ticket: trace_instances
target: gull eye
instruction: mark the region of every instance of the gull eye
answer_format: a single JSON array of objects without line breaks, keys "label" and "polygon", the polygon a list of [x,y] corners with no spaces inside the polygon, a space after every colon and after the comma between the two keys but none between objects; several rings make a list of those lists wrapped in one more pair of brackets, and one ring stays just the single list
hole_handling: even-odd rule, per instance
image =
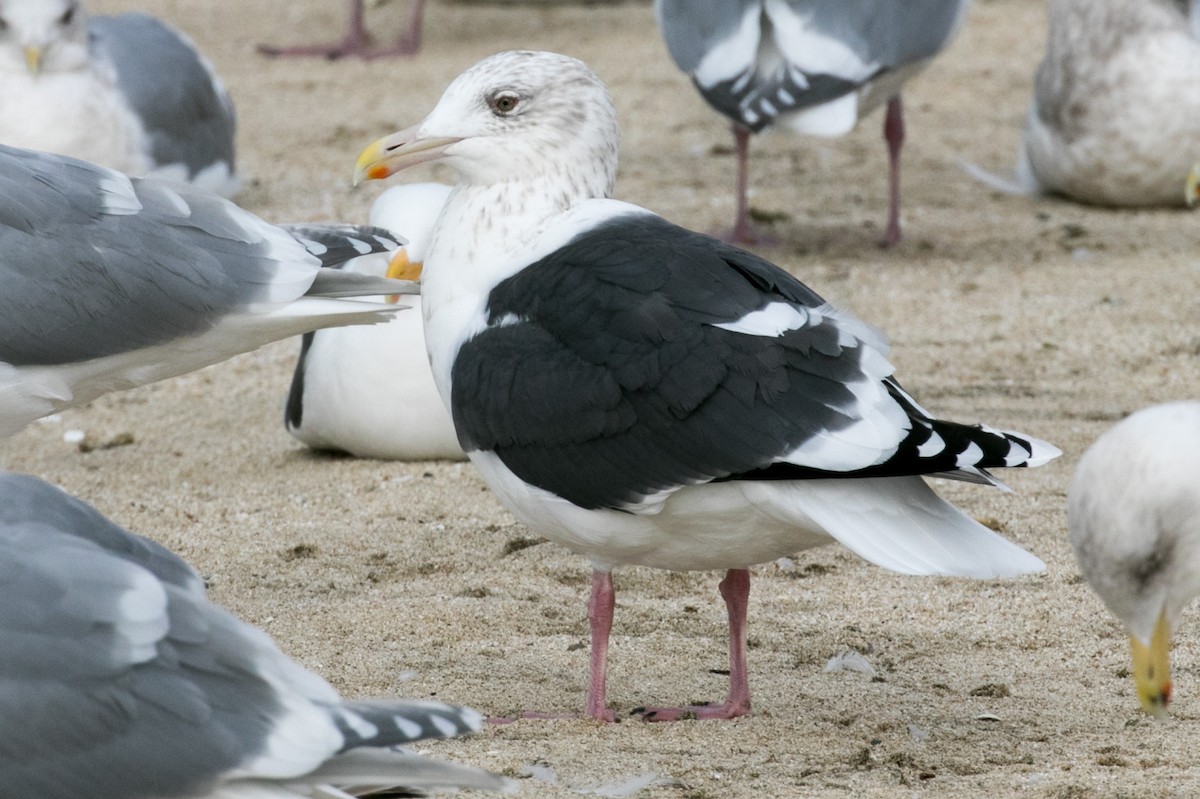
[{"label": "gull eye", "polygon": [[489,107],[497,116],[506,116],[515,112],[520,102],[520,98],[517,93],[510,91],[501,91],[489,96],[487,102]]},{"label": "gull eye", "polygon": [[70,24],[74,17],[77,10],[77,5],[70,5],[59,18],[59,24],[65,26]]}]

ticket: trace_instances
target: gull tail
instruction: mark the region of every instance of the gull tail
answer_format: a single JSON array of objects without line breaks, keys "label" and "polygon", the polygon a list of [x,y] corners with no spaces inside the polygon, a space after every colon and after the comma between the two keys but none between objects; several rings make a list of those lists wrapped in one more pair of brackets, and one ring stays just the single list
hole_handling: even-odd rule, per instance
[{"label": "gull tail", "polygon": [[380,295],[419,294],[419,283],[415,281],[402,280],[342,270],[337,268],[322,267],[305,295],[312,297],[339,298]]},{"label": "gull tail", "polygon": [[980,524],[937,495],[919,476],[793,481],[780,484],[780,489],[789,493],[775,509],[802,514],[848,548],[877,565],[905,574],[959,576],[980,579],[1011,577],[1044,571],[1045,564],[1032,554]]},{"label": "gull tail", "polygon": [[279,226],[288,232],[312,254],[320,258],[323,266],[336,267],[355,257],[375,253],[390,252],[401,246],[402,240],[391,232],[376,226],[363,226],[340,223],[319,225],[307,224],[287,224]]},{"label": "gull tail", "polygon": [[[421,795],[426,791],[449,790],[471,790],[504,793],[516,793],[517,783],[497,774],[470,766],[431,759],[400,749],[359,749],[336,756],[305,777],[304,781],[325,787],[336,787],[340,793],[355,797],[389,797]],[[342,797],[337,793],[314,794],[314,796]]]},{"label": "gull tail", "polygon": [[426,739],[452,737],[478,731],[483,723],[483,716],[473,709],[438,702],[414,700],[380,701],[343,702],[331,710],[332,717],[346,741],[343,751],[363,746],[391,746]]},{"label": "gull tail", "polygon": [[1023,143],[1014,169],[1009,175],[998,175],[964,159],[958,159],[959,166],[973,178],[995,190],[1010,195],[1033,197],[1042,194],[1044,190],[1034,174]]}]

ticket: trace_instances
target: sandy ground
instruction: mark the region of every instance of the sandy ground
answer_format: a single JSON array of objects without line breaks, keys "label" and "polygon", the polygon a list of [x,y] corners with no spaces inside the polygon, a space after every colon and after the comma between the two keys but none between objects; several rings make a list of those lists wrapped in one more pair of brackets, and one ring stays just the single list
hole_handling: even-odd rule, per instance
[{"label": "sandy ground", "polygon": [[[1200,729],[1200,638],[1186,623],[1176,647],[1178,700],[1170,720],[1157,724],[1139,714],[1127,672],[1125,637],[1078,576],[1065,539],[1064,493],[1079,452],[1101,431],[1137,406],[1193,395],[1200,380],[1195,217],[1179,211],[1116,212],[995,195],[966,177],[955,163],[961,157],[998,169],[1010,165],[1043,37],[1044,2],[1032,0],[978,2],[958,42],[909,89],[903,245],[887,253],[875,247],[886,205],[886,163],[877,114],[842,141],[764,135],[753,143],[753,206],[769,215],[782,244],[762,251],[827,296],[889,332],[899,376],[924,404],[945,417],[1024,430],[1057,443],[1067,454],[1046,468],[1002,474],[1015,494],[945,483],[938,490],[1047,561],[1046,574],[1002,583],[893,576],[833,546],[755,569],[750,624],[754,716],[734,721],[599,725],[586,720],[523,721],[427,749],[518,777],[535,763],[554,770],[559,786],[523,778],[523,796],[570,796],[574,789],[654,772],[664,781],[637,794],[648,799],[802,796],[1188,797],[1200,794],[1192,749]],[[553,544],[519,547],[530,534],[501,508],[469,465],[360,461],[309,454],[283,431],[280,414],[297,343],[285,342],[183,378],[107,398],[0,442],[0,463],[56,481],[125,525],[171,546],[208,576],[213,598],[269,631],[286,651],[351,695],[435,696],[497,713],[579,710],[585,685],[587,563]],[[241,114],[242,204],[271,220],[363,220],[380,184],[353,193],[347,184],[354,158],[368,141],[423,117],[452,78],[483,55],[513,47],[556,49],[588,60],[612,88],[625,129],[618,195],[700,230],[730,224],[733,172],[727,130],[668,61],[647,5],[503,6],[430,3],[424,52],[414,60],[269,62],[254,54],[255,42],[296,42],[341,34],[345,4],[331,0],[165,0],[138,3],[188,30],[224,76]],[[726,626],[715,573],[677,574],[629,568],[620,572],[608,696],[616,708],[722,698]],[[851,647],[864,654],[879,674],[822,673],[828,658]],[[391,37],[408,11],[401,0],[369,12],[382,37]],[[100,445],[131,434],[133,443],[84,453],[62,439],[73,428]],[[133,3],[93,0],[93,10],[118,10]],[[409,180],[450,175],[417,169]]]}]

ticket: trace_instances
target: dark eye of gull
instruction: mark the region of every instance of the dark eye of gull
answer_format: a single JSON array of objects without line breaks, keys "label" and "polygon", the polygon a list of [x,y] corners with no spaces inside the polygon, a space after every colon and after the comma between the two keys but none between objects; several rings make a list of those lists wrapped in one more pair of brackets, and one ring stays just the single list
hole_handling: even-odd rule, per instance
[{"label": "dark eye of gull", "polygon": [[65,26],[70,24],[77,10],[77,6],[73,5],[66,9],[60,17],[59,22],[60,24]]},{"label": "dark eye of gull", "polygon": [[487,102],[490,109],[498,116],[506,116],[515,112],[521,99],[517,93],[510,91],[499,91],[489,96]]}]

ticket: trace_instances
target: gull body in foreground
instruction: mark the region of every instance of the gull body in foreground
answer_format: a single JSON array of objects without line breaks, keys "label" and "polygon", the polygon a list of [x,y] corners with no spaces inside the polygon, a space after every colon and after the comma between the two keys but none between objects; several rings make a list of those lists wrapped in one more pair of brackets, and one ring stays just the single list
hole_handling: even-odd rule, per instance
[{"label": "gull body in foreground", "polygon": [[0,355],[0,437],[13,434],[33,420],[102,395],[188,372],[274,341],[327,326],[383,322],[405,306],[357,303],[342,296],[416,292],[416,284],[342,272],[328,267],[357,256],[398,247],[386,231],[342,225],[274,226],[213,194],[178,184],[136,179],[71,158],[0,146]]},{"label": "gull body in foreground", "polygon": [[[425,349],[420,295],[405,300],[414,310],[400,314],[385,324],[331,329],[305,334],[285,408],[285,426],[294,437],[315,449],[344,451],[354,456],[398,460],[465,459],[450,418],[437,393]],[[451,187],[442,184],[422,183],[392,187],[379,196],[370,210],[369,224],[388,230],[407,242],[389,258],[381,253],[350,260],[343,266],[344,270],[416,281],[435,223]]]},{"label": "gull body in foreground", "polygon": [[425,330],[435,380],[469,457],[501,500],[530,528],[588,557],[594,568],[591,602],[592,658],[587,713],[611,720],[605,696],[605,660],[614,603],[611,570],[626,563],[675,570],[723,569],[730,628],[730,695],[721,706],[644,709],[646,718],[730,717],[750,710],[744,639],[750,566],[835,540],[875,563],[904,573],[1000,577],[1040,571],[1043,563],[934,495],[920,475],[942,474],[991,484],[988,466],[1035,466],[1060,454],[1055,447],[1021,434],[934,420],[893,378],[883,334],[826,302],[790,274],[752,254],[674,225],[642,208],[607,198],[616,173],[618,132],[614,107],[603,83],[580,61],[554,53],[506,52],[485,59],[457,78],[423,122],[368,146],[359,159],[359,175],[378,179],[413,164],[441,160],[461,175],[439,218],[422,277]]},{"label": "gull body in foreground", "polygon": [[748,151],[750,135],[774,126],[816,136],[842,136],[878,105],[887,104],[883,130],[889,153],[889,213],[882,244],[889,247],[900,240],[900,156],[905,134],[900,88],[947,45],[963,20],[968,0],[731,0],[655,0],[656,18],[672,59],[690,77],[708,104],[731,120],[737,156],[737,208],[731,240],[742,243],[755,241],[748,217]]},{"label": "gull body in foreground", "polygon": [[1142,708],[1155,715],[1164,712],[1172,694],[1169,660],[1170,639],[1184,608],[1200,593],[1200,421],[1200,402],[1188,401],[1153,406],[1134,413],[1100,436],[1081,458],[1069,490],[1068,507],[1069,536],[1083,576],[1127,630],[1133,659],[1133,676]]},{"label": "gull body in foreground", "polygon": [[1025,194],[1057,194],[1085,203],[1106,206],[1179,206],[1195,204],[1195,195],[1189,184],[1189,171],[1200,158],[1200,40],[1197,36],[1196,4],[1182,0],[1056,0],[1050,5],[1047,50],[1036,74],[1014,180],[993,176],[971,166],[971,173],[1002,191]]},{"label": "gull body in foreground", "polygon": [[190,183],[229,197],[239,188],[235,172],[235,115],[232,103],[212,67],[187,37],[159,20],[141,13],[89,17],[78,0],[0,0],[0,143],[73,156],[138,176],[146,175]]},{"label": "gull body in foreground", "polygon": [[402,786],[415,789],[462,788],[508,790],[508,780],[474,768],[436,761],[390,747],[422,739],[457,735],[479,729],[483,717],[469,709],[425,701],[343,701],[328,683],[285,656],[266,634],[206,600],[202,579],[182,560],[151,541],[124,530],[86,504],[33,477],[0,472],[0,672],[0,716],[11,721],[0,729],[0,799],[169,799],[176,796],[197,799],[349,799],[349,792]]}]

